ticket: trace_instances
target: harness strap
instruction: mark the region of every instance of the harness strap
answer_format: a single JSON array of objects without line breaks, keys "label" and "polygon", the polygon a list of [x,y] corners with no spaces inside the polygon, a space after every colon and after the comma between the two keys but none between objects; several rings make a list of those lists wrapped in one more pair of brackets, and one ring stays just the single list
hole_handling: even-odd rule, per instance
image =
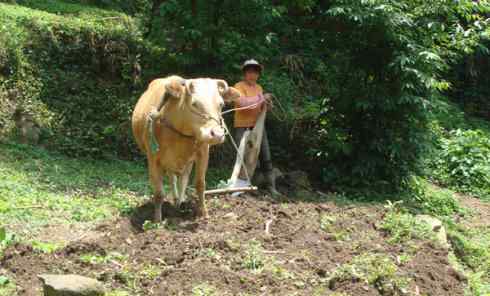
[{"label": "harness strap", "polygon": [[192,139],[196,138],[192,135],[188,135],[180,131],[170,122],[164,117],[161,117],[160,119],[160,123],[161,123],[166,127],[179,135],[185,138]]}]

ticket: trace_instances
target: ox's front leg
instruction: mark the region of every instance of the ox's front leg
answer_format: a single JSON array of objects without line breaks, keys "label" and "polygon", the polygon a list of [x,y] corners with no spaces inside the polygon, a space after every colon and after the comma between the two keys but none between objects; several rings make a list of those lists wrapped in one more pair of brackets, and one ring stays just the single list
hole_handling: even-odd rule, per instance
[{"label": "ox's front leg", "polygon": [[206,206],[205,195],[206,184],[205,179],[208,166],[209,154],[209,144],[204,144],[199,148],[196,163],[196,188],[198,199],[196,209],[196,214],[205,218],[208,218],[208,211]]},{"label": "ox's front leg", "polygon": [[182,176],[178,178],[177,187],[178,187],[177,194],[174,198],[175,198],[175,205],[179,208],[186,199],[186,189],[188,185],[189,178],[193,167],[193,162],[189,162],[191,163],[187,164],[183,172]]},{"label": "ox's front leg", "polygon": [[164,198],[163,183],[163,176],[162,171],[156,163],[156,162],[152,160],[150,155],[148,159],[148,164],[150,180],[154,191],[153,201],[154,203],[154,222],[159,223],[162,221],[162,206]]}]

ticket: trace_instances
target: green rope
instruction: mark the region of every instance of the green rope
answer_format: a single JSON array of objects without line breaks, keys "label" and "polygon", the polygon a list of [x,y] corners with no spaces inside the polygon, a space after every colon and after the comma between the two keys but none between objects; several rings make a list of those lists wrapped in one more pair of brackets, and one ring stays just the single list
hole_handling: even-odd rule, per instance
[{"label": "green rope", "polygon": [[147,126],[149,134],[150,146],[151,153],[154,154],[158,152],[159,150],[159,145],[155,136],[154,131],[154,120],[150,113],[150,115],[148,117],[147,122]]}]

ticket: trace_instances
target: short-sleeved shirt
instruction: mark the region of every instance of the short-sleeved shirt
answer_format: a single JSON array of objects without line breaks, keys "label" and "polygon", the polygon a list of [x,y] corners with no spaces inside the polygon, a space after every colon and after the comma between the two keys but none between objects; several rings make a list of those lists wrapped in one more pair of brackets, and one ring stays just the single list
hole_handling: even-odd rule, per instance
[{"label": "short-sleeved shirt", "polygon": [[[260,104],[254,107],[249,109],[239,110],[235,111],[234,120],[234,127],[254,127],[256,123],[258,117],[264,106],[264,103],[260,103]],[[246,98],[258,97],[262,98],[263,94],[263,88],[258,84],[251,86],[245,82],[241,81],[233,86],[241,93],[241,99],[245,97]],[[235,108],[244,107],[237,102],[235,104]]]}]

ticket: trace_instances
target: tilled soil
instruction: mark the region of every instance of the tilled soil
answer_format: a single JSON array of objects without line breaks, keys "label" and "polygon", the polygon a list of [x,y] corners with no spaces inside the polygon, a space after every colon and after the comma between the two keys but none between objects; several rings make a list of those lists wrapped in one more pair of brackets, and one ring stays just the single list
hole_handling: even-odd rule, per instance
[{"label": "tilled soil", "polygon": [[[51,254],[43,254],[25,245],[18,244],[7,249],[0,263],[19,288],[19,295],[41,295],[41,284],[37,276],[44,273],[61,274],[73,273],[96,278],[104,282],[108,289],[130,291],[129,295],[330,295],[336,292],[351,295],[464,295],[465,279],[452,268],[447,259],[447,252],[428,241],[413,241],[408,245],[392,245],[387,242],[386,234],[376,226],[383,219],[384,210],[381,206],[367,205],[343,206],[330,202],[317,203],[288,201],[276,202],[265,197],[246,196],[236,198],[222,197],[208,201],[211,219],[205,221],[194,220],[187,212],[178,211],[168,204],[164,213],[166,224],[157,229],[142,231],[143,221],[151,219],[153,207],[149,204],[137,208],[132,216],[99,225],[97,229],[103,235],[71,243],[66,247]],[[344,279],[334,285],[329,285],[329,278],[334,270],[343,264],[350,263],[354,257],[367,253],[374,254],[384,254],[397,262],[399,276],[409,278],[408,288],[403,293],[379,288],[376,284],[364,282],[356,278]],[[326,230],[319,227],[324,216],[331,217],[332,225]],[[399,262],[398,257],[412,251],[411,259],[404,263]],[[87,255],[105,259],[95,262],[86,262]],[[214,294],[197,294],[199,287],[204,291],[214,291]]]}]

